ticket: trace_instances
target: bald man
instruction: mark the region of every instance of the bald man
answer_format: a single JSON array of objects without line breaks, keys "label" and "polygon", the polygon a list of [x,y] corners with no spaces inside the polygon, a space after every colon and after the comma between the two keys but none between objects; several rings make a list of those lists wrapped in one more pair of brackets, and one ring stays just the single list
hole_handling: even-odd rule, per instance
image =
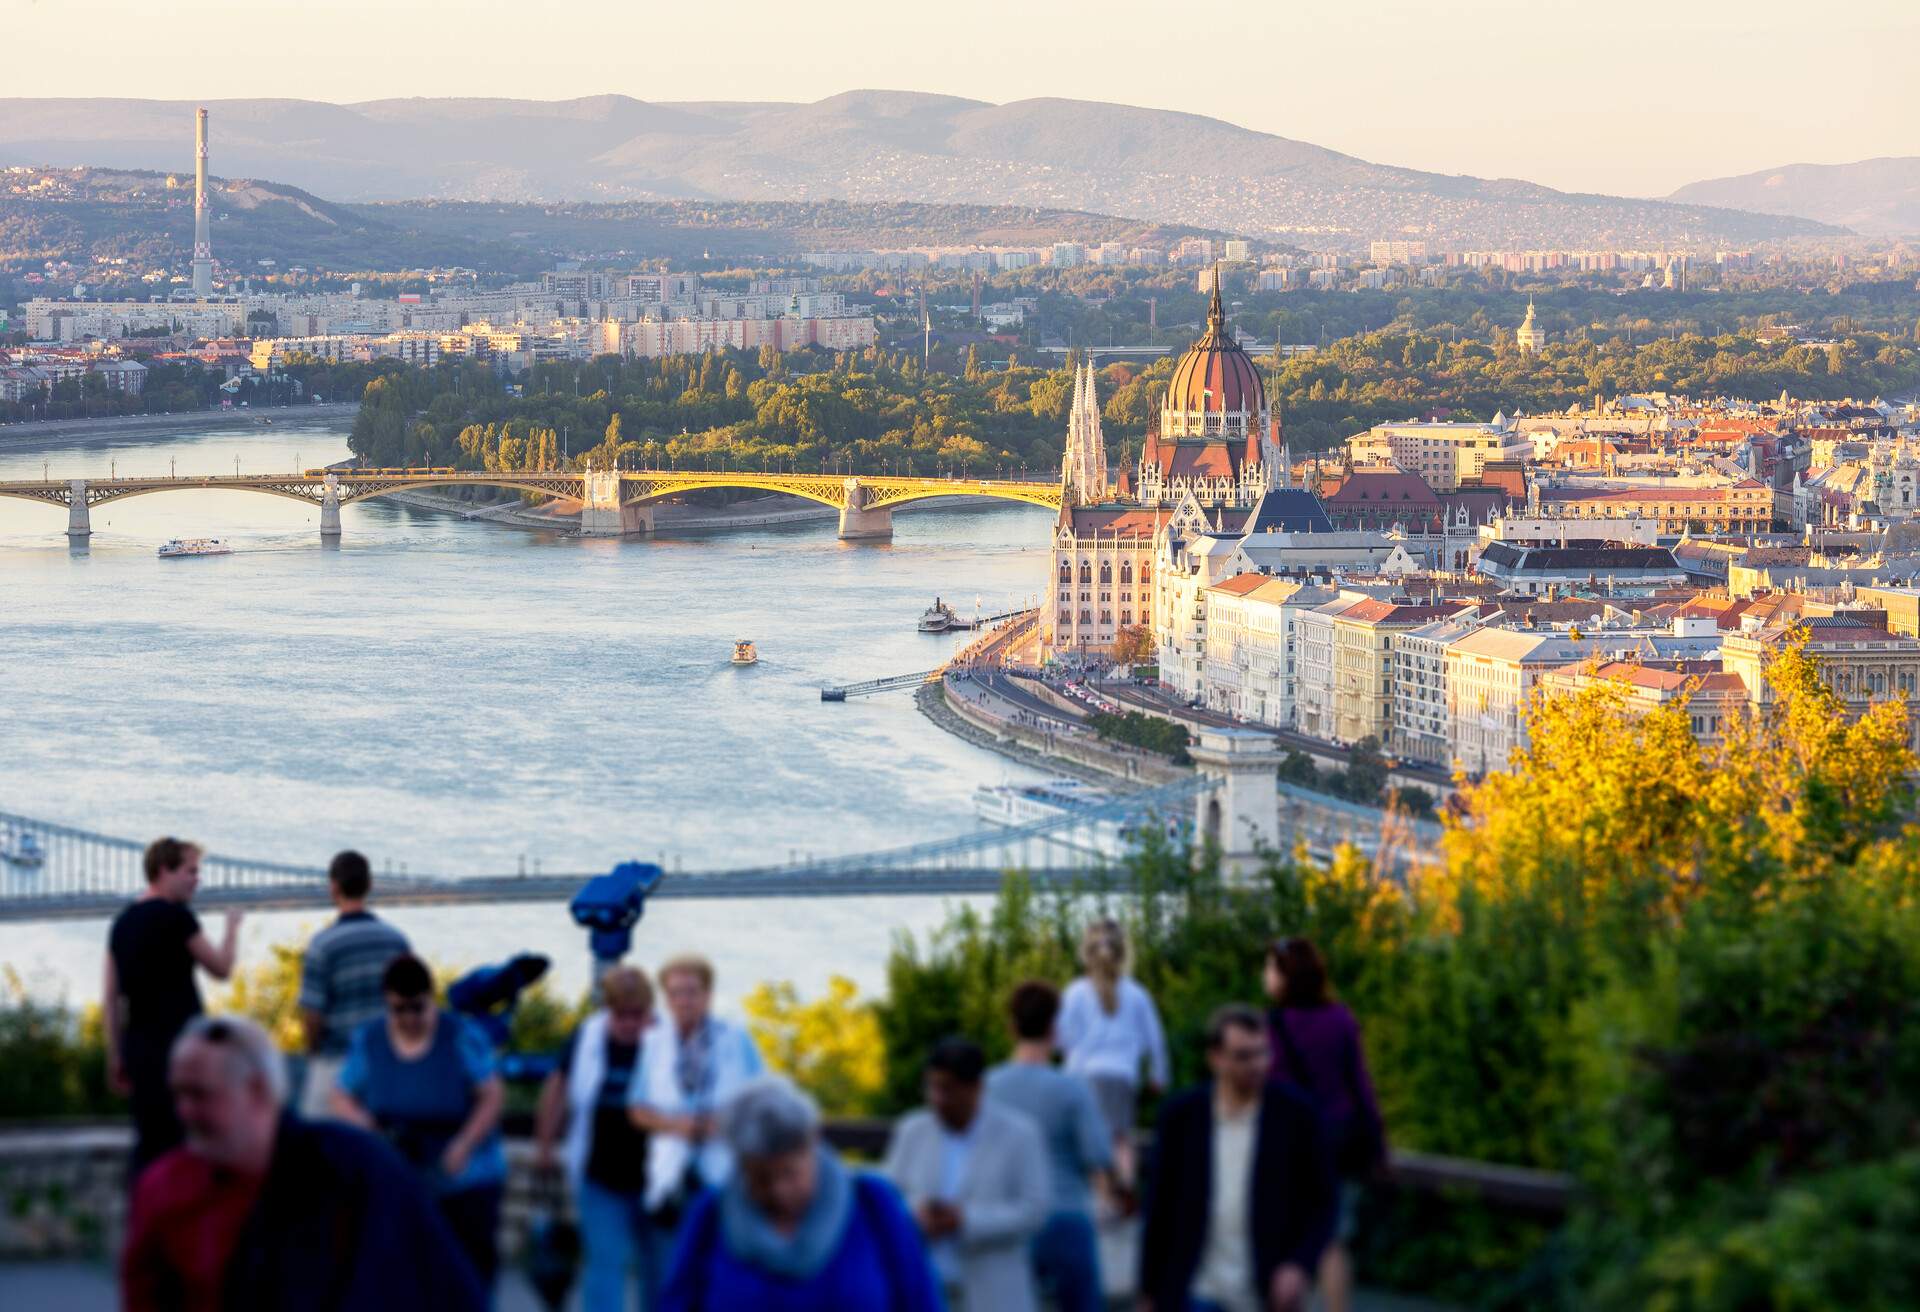
[{"label": "bald man", "polygon": [[411,1169],[385,1144],[352,1126],[305,1123],[287,1112],[285,1065],[264,1029],[240,1017],[200,1017],[190,1022],[173,1047],[168,1073],[186,1143],[155,1160],[136,1185],[122,1260],[123,1306],[129,1312],[163,1309],[275,1308],[287,1312],[375,1309],[396,1312],[476,1312],[486,1306],[486,1294]]}]

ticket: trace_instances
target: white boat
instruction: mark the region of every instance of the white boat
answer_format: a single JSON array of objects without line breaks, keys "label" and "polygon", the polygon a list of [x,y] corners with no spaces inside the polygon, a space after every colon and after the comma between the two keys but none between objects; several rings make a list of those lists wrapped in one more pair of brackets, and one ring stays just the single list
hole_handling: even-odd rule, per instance
[{"label": "white boat", "polygon": [[978,818],[999,825],[1016,826],[1054,818],[1074,811],[1095,807],[1113,799],[1103,791],[1073,778],[1058,778],[1034,784],[981,785],[975,792],[975,813]]},{"label": "white boat", "polygon": [[937,597],[931,607],[923,613],[918,622],[918,631],[925,633],[943,633],[959,624],[958,618],[952,608]]},{"label": "white boat", "polygon": [[[975,816],[990,824],[1013,827],[1071,816],[1076,812],[1095,812],[1115,799],[1105,791],[1068,777],[1032,784],[981,785],[975,792]],[[1180,816],[1161,818],[1144,826],[1138,821],[1123,821],[1108,815],[1090,815],[1084,827],[1069,825],[1050,831],[1052,840],[1033,840],[1050,846],[1051,853],[1071,865],[1074,853],[1110,860],[1122,859],[1136,849],[1148,828],[1159,828],[1168,840],[1176,843],[1192,824]]]},{"label": "white boat", "polygon": [[730,663],[737,665],[751,665],[756,664],[758,659],[757,650],[753,642],[746,640],[739,640],[734,645]]},{"label": "white boat", "polygon": [[221,539],[196,539],[173,539],[160,546],[157,556],[164,558],[231,554],[231,548]]},{"label": "white boat", "polygon": [[15,865],[27,867],[40,867],[45,861],[45,848],[34,834],[17,826],[9,826],[0,830],[0,860]]}]

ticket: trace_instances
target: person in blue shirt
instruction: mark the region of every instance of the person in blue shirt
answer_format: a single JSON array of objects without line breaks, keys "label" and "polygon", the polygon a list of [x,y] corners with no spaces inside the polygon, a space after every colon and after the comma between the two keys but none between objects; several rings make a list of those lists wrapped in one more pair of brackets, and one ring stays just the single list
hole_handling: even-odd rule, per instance
[{"label": "person in blue shirt", "polygon": [[1060,1008],[1060,993],[1049,983],[1033,979],[1015,987],[1008,1004],[1015,1040],[1011,1060],[987,1073],[986,1099],[1028,1116],[1041,1134],[1049,1159],[1051,1207],[1047,1222],[1030,1246],[1036,1284],[1062,1312],[1101,1312],[1105,1304],[1089,1179],[1109,1177],[1112,1160],[1111,1141],[1105,1119],[1088,1084],[1081,1078],[1054,1067],[1055,1020]]},{"label": "person in blue shirt", "polygon": [[747,1082],[720,1110],[717,1130],[738,1164],[724,1184],[702,1193],[690,1208],[659,1308],[664,1312],[942,1312],[942,1300],[920,1232],[895,1187],[878,1175],[847,1169],[819,1140],[817,1107],[785,1078],[767,1075]]},{"label": "person in blue shirt", "polygon": [[389,964],[381,980],[387,1016],[365,1023],[354,1035],[333,1098],[333,1111],[341,1118],[384,1135],[425,1180],[484,1288],[491,1288],[497,1266],[497,1227],[507,1167],[498,1125],[505,1094],[489,1041],[476,1025],[456,1013],[439,1011],[429,970],[416,956],[402,955]]}]

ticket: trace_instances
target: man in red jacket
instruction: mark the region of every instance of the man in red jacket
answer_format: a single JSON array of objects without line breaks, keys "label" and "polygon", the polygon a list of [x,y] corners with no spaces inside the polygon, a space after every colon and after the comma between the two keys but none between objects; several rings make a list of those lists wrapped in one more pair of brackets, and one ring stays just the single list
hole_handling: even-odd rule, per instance
[{"label": "man in red jacket", "polygon": [[350,1126],[307,1124],[285,1113],[286,1079],[283,1061],[264,1030],[247,1019],[202,1016],[189,1023],[174,1047],[169,1076],[187,1143],[162,1155],[141,1176],[135,1188],[121,1268],[125,1312],[218,1312],[222,1309],[393,1309],[468,1312],[486,1306],[480,1283],[407,1166],[385,1145]]}]

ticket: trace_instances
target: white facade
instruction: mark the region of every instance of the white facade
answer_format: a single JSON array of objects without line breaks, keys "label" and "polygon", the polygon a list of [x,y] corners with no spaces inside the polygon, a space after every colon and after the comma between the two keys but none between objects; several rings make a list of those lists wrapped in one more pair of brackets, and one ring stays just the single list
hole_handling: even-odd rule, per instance
[{"label": "white facade", "polygon": [[1392,465],[1421,477],[1435,491],[1453,491],[1465,482],[1480,482],[1487,461],[1521,461],[1532,455],[1532,441],[1501,423],[1403,423],[1378,425],[1347,440],[1353,465]]}]

